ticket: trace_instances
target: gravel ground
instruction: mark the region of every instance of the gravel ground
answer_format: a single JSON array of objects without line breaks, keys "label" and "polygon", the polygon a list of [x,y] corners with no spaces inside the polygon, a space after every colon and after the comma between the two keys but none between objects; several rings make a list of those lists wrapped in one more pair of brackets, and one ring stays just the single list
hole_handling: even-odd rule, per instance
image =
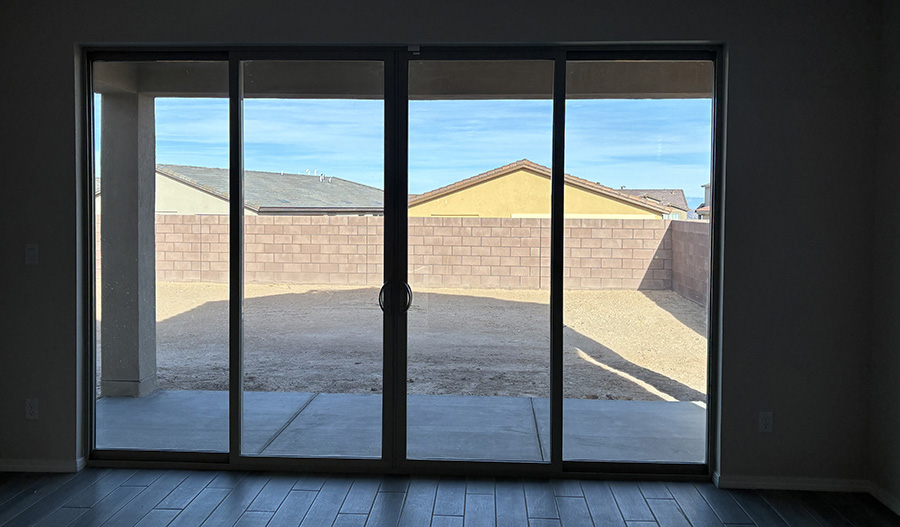
[{"label": "gravel ground", "polygon": [[[706,401],[706,310],[672,291],[566,291],[564,315],[564,396],[594,399]],[[418,289],[408,317],[408,393],[443,394],[527,396],[549,396],[549,294],[545,291],[524,290]],[[376,302],[377,289],[318,286],[246,284],[244,314],[245,390],[304,391],[338,393],[381,392],[382,316]],[[227,389],[228,321],[227,284],[161,282],[157,284],[157,335],[159,384],[162,389]]]}]

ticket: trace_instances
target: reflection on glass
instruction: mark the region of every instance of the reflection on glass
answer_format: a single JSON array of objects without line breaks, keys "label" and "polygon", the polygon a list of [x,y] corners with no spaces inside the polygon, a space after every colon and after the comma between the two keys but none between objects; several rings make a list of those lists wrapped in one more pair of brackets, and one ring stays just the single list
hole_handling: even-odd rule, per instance
[{"label": "reflection on glass", "polygon": [[260,62],[244,64],[244,251],[243,454],[257,456],[380,458],[382,434],[382,314],[376,301],[383,278],[383,219],[384,141],[383,64],[379,62]]},{"label": "reflection on glass", "polygon": [[190,175],[184,165],[228,167],[227,63],[208,62],[99,63],[94,63],[95,143],[96,323],[96,448],[113,449],[227,452],[228,445],[228,170],[219,168],[221,180],[207,186]]},{"label": "reflection on glass", "polygon": [[713,71],[711,62],[569,62],[567,69],[566,133],[566,173],[565,197],[564,338],[564,403],[563,458],[567,460],[703,463],[706,458],[707,294],[709,274],[709,198]]},{"label": "reflection on glass", "polygon": [[553,63],[545,61],[413,61],[409,70],[409,280],[416,297],[408,313],[407,448],[408,458],[540,462],[549,461],[549,235]]}]

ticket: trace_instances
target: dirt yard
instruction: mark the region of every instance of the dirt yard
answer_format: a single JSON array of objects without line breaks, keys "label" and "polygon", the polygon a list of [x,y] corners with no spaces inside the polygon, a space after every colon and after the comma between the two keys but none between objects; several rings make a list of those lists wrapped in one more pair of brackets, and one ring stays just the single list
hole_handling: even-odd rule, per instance
[{"label": "dirt yard", "polygon": [[[672,291],[567,291],[565,295],[564,330],[564,396],[594,399],[706,401],[706,310]],[[549,396],[549,294],[545,291],[520,290],[418,289],[408,317],[408,393],[525,396]],[[376,303],[377,289],[289,285],[247,285],[245,289],[244,324],[245,386],[246,390],[347,393],[380,392],[382,387],[382,314]],[[228,290],[226,284],[157,283],[157,335],[159,382],[162,389],[228,389]]]}]

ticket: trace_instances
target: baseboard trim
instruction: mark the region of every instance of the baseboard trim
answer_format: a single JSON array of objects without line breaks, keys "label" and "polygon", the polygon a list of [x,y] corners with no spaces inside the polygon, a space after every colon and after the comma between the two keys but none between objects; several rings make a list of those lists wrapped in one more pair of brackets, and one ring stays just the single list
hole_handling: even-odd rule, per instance
[{"label": "baseboard trim", "polygon": [[864,480],[833,478],[776,477],[732,476],[722,476],[717,473],[713,475],[713,482],[720,488],[748,489],[808,490],[813,491],[850,492],[870,492],[872,487],[869,481]]},{"label": "baseboard trim", "polygon": [[871,483],[870,486],[869,491],[872,496],[894,512],[896,514],[900,515],[900,498],[890,493],[875,483]]},{"label": "baseboard trim", "polygon": [[58,473],[78,472],[86,467],[86,460],[83,456],[74,460],[56,461],[46,460],[0,459],[0,472],[35,472]]}]

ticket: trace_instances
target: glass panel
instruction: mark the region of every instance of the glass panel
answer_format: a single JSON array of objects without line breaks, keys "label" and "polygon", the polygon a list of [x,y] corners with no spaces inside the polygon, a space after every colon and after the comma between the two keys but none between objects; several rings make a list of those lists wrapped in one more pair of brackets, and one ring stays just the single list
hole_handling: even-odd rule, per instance
[{"label": "glass panel", "polygon": [[244,67],[244,249],[243,454],[257,456],[380,458],[382,434],[382,313],[376,301],[383,278],[384,74],[382,62],[278,62],[245,62]]},{"label": "glass panel", "polygon": [[706,462],[707,300],[709,273],[709,233],[713,68],[712,62],[571,62],[567,66],[566,137],[566,173],[565,197],[564,338],[564,460],[697,463]]},{"label": "glass panel", "polygon": [[537,462],[549,462],[549,239],[553,64],[549,61],[413,61],[409,67],[409,280],[416,297],[408,313],[407,434],[408,458]]},{"label": "glass panel", "polygon": [[[228,448],[228,132],[227,63],[214,62],[94,63],[95,190],[97,363],[96,408],[96,448],[119,449],[226,452]],[[210,186],[183,172],[186,166],[217,170],[221,180]]]}]

